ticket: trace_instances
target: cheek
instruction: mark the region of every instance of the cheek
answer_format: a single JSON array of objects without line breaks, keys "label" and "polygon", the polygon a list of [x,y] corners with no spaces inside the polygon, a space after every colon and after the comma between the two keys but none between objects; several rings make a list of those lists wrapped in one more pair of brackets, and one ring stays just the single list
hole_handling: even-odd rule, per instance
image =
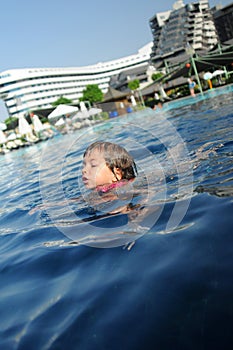
[{"label": "cheek", "polygon": [[89,176],[94,182],[97,179],[101,178],[102,176],[103,178],[103,167],[94,167],[90,169],[89,172]]},{"label": "cheek", "polygon": [[111,171],[105,166],[104,165],[101,169],[100,167],[96,173],[96,180],[97,182],[108,183],[113,181],[113,177],[114,177]]},{"label": "cheek", "polygon": [[95,176],[97,179],[105,177],[105,172],[103,167],[99,167],[101,168],[96,169],[95,174]]}]

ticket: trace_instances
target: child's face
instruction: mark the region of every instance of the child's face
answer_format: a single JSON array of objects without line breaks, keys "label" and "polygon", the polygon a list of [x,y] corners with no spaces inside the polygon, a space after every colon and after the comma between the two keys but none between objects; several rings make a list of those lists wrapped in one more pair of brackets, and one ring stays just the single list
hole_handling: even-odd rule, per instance
[{"label": "child's face", "polygon": [[91,189],[95,188],[100,185],[109,184],[110,184],[117,181],[118,180],[111,170],[107,167],[105,160],[102,153],[98,150],[97,149],[92,151],[87,154],[86,155],[83,161],[82,178],[84,184],[86,188]]}]

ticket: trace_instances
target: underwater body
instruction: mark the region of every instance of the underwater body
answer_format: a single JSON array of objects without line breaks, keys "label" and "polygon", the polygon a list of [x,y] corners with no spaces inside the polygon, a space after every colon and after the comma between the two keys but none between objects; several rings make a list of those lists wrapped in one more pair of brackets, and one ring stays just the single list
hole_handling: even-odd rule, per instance
[{"label": "underwater body", "polygon": [[[153,110],[147,109],[109,120],[95,126],[63,136],[59,136],[40,144],[8,153],[0,158],[1,197],[0,228],[0,311],[0,349],[7,350],[75,349],[90,350],[108,349],[139,350],[143,349],[180,350],[232,349],[233,339],[232,329],[233,319],[232,237],[233,189],[233,86],[211,90],[200,96],[165,103],[162,109]],[[127,196],[123,193],[118,202],[97,203],[84,189],[81,179],[83,154],[87,146],[97,140],[104,140],[122,144],[133,156],[138,168],[138,176]],[[107,215],[109,210],[120,204],[132,203],[132,214]]]}]

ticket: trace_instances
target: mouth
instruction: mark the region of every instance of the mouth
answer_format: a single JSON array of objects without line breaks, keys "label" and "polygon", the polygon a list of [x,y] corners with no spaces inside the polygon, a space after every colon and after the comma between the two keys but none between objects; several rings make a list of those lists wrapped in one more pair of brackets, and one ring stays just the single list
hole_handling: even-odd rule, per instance
[{"label": "mouth", "polygon": [[85,186],[87,184],[89,180],[85,177],[82,177],[82,180]]}]

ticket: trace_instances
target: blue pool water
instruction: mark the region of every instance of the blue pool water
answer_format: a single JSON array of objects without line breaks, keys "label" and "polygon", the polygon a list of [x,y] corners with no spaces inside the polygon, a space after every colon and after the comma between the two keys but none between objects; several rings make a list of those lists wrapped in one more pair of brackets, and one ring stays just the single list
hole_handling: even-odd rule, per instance
[{"label": "blue pool water", "polygon": [[[0,222],[0,311],[0,350],[75,349],[88,350],[133,350],[137,349],[182,350],[231,349],[233,341],[232,328],[233,316],[232,239],[233,185],[233,116],[232,87],[212,91],[197,99],[189,98],[165,104],[161,110],[153,111],[149,109],[117,118],[65,136],[59,136],[47,142],[6,154],[0,158],[1,197]],[[108,215],[108,208],[120,203],[109,203],[95,206],[91,195],[85,192],[80,177],[83,153],[87,145],[98,139],[120,143],[134,155],[140,173],[132,188],[128,188],[128,196],[123,195],[119,201],[124,205],[130,201],[141,209],[132,210],[132,215]]]}]

